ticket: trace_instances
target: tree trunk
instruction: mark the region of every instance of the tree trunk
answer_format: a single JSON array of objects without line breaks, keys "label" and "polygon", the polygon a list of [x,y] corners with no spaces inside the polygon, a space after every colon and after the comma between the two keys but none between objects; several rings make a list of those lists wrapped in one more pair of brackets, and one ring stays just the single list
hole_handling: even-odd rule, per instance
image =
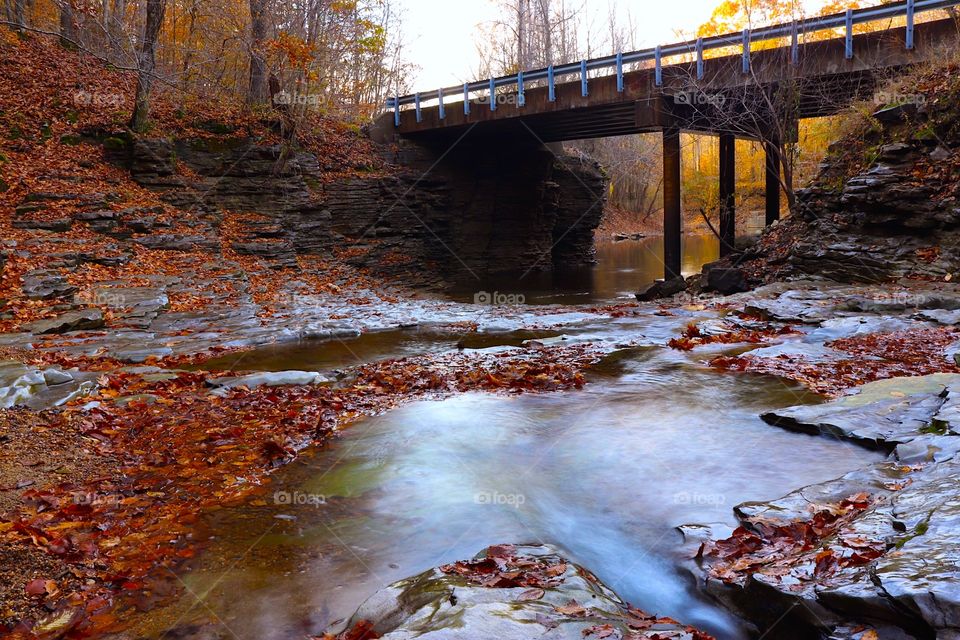
[{"label": "tree trunk", "polygon": [[127,0],[112,0],[112,4],[109,19],[107,23],[107,35],[111,50],[117,54],[121,54],[127,49],[124,34],[124,25],[126,14]]},{"label": "tree trunk", "polygon": [[261,48],[267,35],[266,5],[268,0],[249,0],[249,5],[251,17],[251,30],[252,40],[250,50],[249,86],[248,97],[248,103],[252,105],[265,104],[267,97],[267,73],[266,62]]},{"label": "tree trunk", "polygon": [[137,132],[143,132],[146,128],[149,114],[150,102],[150,96],[156,63],[156,46],[159,33],[163,23],[166,0],[147,0],[146,22],[143,36],[138,54],[138,69],[135,106],[130,125],[131,129]]},{"label": "tree trunk", "polygon": [[18,25],[22,27],[26,26],[26,21],[25,17],[26,13],[26,0],[13,0],[14,4],[14,12],[13,21]]},{"label": "tree trunk", "polygon": [[59,21],[60,25],[60,41],[62,45],[68,48],[75,48],[78,42],[76,20],[73,5],[71,0],[61,0]]}]

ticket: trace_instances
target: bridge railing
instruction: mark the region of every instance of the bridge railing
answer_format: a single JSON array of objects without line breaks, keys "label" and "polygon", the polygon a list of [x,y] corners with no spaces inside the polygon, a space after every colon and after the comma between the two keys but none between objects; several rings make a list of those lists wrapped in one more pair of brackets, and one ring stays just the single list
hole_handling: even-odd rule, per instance
[{"label": "bridge railing", "polygon": [[469,115],[471,104],[470,95],[477,92],[489,92],[490,110],[498,108],[494,97],[497,87],[515,87],[518,107],[524,106],[524,89],[527,82],[547,80],[549,102],[555,101],[555,79],[574,75],[580,78],[582,96],[588,96],[588,72],[599,69],[616,69],[618,91],[624,91],[624,65],[654,61],[656,86],[662,85],[662,62],[664,58],[680,55],[696,55],[698,80],[703,78],[704,51],[733,46],[741,48],[743,72],[749,73],[751,43],[790,37],[791,63],[799,64],[799,39],[806,34],[841,28],[845,29],[846,55],[848,59],[853,57],[853,27],[859,24],[891,18],[906,17],[905,49],[914,48],[914,17],[918,13],[947,8],[960,4],[960,0],[903,0],[905,1],[860,9],[849,9],[845,12],[753,29],[746,29],[741,33],[707,37],[630,52],[620,52],[608,56],[541,68],[440,89],[426,93],[415,93],[388,99],[386,106],[394,112],[395,125],[399,127],[401,106],[414,105],[417,123],[421,121],[421,106],[424,101],[438,101],[440,120],[445,118],[445,99],[462,94],[464,114]]}]

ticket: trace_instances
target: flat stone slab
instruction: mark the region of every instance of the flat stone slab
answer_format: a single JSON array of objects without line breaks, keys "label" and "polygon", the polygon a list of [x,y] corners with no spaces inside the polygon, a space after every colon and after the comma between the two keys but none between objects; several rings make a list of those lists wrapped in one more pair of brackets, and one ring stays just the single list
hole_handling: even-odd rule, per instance
[{"label": "flat stone slab", "polygon": [[[347,622],[331,631],[340,638],[377,637],[392,640],[474,640],[478,639],[513,640],[582,640],[592,638],[609,638],[706,640],[710,636],[666,618],[660,619],[631,608],[587,570],[566,560],[549,546],[500,545],[484,550],[472,560],[439,567],[390,585],[367,600]],[[349,635],[350,630],[369,629],[378,635]]]},{"label": "flat stone slab", "polygon": [[853,441],[867,447],[891,451],[902,444],[924,435],[960,435],[960,374],[935,374],[927,376],[883,380],[858,387],[857,393],[819,405],[802,405],[765,413],[760,417],[770,424],[791,430],[814,434],[828,435]]},{"label": "flat stone slab", "polygon": [[25,328],[32,333],[40,335],[45,334],[58,334],[74,331],[98,329],[104,326],[105,322],[102,312],[96,309],[85,309],[81,310],[68,312],[51,319],[41,320],[28,324]]},{"label": "flat stone slab", "polygon": [[206,379],[207,384],[216,388],[215,392],[221,392],[238,387],[252,388],[262,386],[307,385],[319,384],[329,382],[328,378],[318,372],[298,371],[280,371],[278,372],[262,372],[239,376],[217,377],[211,377]]}]

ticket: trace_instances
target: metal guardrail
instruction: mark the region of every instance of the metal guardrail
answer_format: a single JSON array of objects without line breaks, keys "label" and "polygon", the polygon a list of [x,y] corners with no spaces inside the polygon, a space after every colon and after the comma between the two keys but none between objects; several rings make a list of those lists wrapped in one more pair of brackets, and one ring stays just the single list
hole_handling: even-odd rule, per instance
[{"label": "metal guardrail", "polygon": [[[895,17],[906,17],[905,48],[914,48],[914,15],[918,13],[951,7],[960,4],[960,0],[907,0],[899,2],[823,16],[750,30],[746,29],[741,33],[708,37],[624,53],[532,70],[456,86],[442,88],[428,94],[426,99],[438,99],[440,119],[445,119],[445,98],[462,92],[464,115],[470,114],[470,93],[488,90],[491,97],[498,87],[516,86],[518,107],[524,106],[524,87],[526,82],[544,79],[548,80],[548,100],[555,101],[555,78],[579,74],[582,96],[588,96],[588,71],[616,67],[618,92],[624,91],[624,65],[651,60],[655,61],[655,85],[662,85],[662,61],[664,57],[687,54],[696,54],[698,80],[703,78],[704,51],[731,46],[741,46],[744,73],[750,72],[750,43],[787,37],[791,38],[791,63],[799,64],[799,38],[806,34],[830,29],[845,28],[846,58],[853,58],[853,25]],[[401,106],[413,104],[416,110],[417,122],[421,121],[422,94],[417,93],[387,99],[387,107],[393,109],[395,125],[399,127]],[[496,100],[490,99],[490,110],[496,110]]]}]

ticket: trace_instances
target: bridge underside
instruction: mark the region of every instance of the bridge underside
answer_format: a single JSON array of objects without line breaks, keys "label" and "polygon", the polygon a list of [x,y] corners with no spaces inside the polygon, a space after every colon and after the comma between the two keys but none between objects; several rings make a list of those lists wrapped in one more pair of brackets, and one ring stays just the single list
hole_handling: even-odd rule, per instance
[{"label": "bridge underside", "polygon": [[[615,75],[590,78],[586,97],[579,81],[556,85],[552,102],[546,86],[526,87],[522,106],[516,94],[498,94],[495,103],[471,101],[467,114],[462,102],[446,104],[442,114],[438,106],[422,108],[419,120],[414,110],[402,110],[396,133],[440,151],[468,139],[494,145],[499,141],[541,143],[658,132],[663,134],[665,278],[679,277],[681,264],[680,131],[720,135],[720,240],[722,257],[733,250],[735,238],[734,192],[735,138],[762,141],[766,151],[766,223],[779,219],[781,190],[781,143],[795,141],[799,119],[834,115],[854,102],[874,96],[877,88],[904,68],[931,59],[957,44],[958,30],[955,20],[945,19],[918,24],[915,28],[915,47],[907,51],[904,27],[854,36],[852,58],[847,58],[843,37],[800,45],[798,60],[793,63],[789,46],[752,52],[749,72],[744,74],[741,54],[706,59],[699,80],[695,62],[662,67],[662,82],[658,87],[652,67],[623,74],[623,90],[619,92]],[[381,121],[380,126],[393,128],[392,114]]]}]

